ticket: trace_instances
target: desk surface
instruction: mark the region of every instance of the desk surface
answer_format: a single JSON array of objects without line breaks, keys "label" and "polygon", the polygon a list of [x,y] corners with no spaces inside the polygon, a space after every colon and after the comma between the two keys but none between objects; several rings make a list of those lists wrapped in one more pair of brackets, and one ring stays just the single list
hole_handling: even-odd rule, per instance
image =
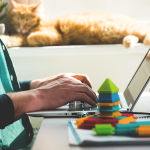
[{"label": "desk surface", "polygon": [[88,147],[84,147],[70,146],[68,143],[68,120],[72,118],[44,118],[38,134],[33,145],[32,150],[71,150],[100,150],[98,149],[107,150],[128,150],[126,149],[131,150],[129,149],[136,150],[150,150],[150,146],[102,146]]},{"label": "desk surface", "polygon": [[[100,150],[98,149],[106,150],[110,150],[108,149],[115,150],[131,150],[129,149],[136,150],[150,150],[150,146],[105,146],[85,147],[70,146],[68,142],[68,120],[73,119],[71,118],[64,118],[60,117],[62,118],[44,118],[37,136],[33,145],[32,150],[73,150]],[[146,112],[150,112],[150,107],[147,106],[150,106],[150,93],[143,93],[143,94],[137,104],[136,103],[135,111],[140,111],[145,110]]]}]

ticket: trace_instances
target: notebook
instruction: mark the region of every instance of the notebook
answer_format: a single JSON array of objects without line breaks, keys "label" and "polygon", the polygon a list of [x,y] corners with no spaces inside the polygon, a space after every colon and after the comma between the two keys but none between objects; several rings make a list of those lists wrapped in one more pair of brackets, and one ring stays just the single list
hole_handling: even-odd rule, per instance
[{"label": "notebook", "polygon": [[75,120],[72,120],[68,122],[68,137],[69,143],[70,145],[85,146],[95,146],[102,145],[100,146],[109,145],[150,145],[150,137],[138,137],[120,136],[113,135],[101,136],[96,136],[96,135],[92,130],[78,129],[77,128],[75,124],[74,126]]}]

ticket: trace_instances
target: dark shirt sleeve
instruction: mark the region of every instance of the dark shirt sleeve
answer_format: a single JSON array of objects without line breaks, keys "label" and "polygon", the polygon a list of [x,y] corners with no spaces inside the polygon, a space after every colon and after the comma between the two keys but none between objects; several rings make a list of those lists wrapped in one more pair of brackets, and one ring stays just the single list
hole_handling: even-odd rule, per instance
[{"label": "dark shirt sleeve", "polygon": [[1,95],[0,96],[0,129],[3,129],[10,124],[12,124],[14,121],[14,106],[12,101],[8,95],[4,94],[3,94]]},{"label": "dark shirt sleeve", "polygon": [[[12,124],[14,121],[14,106],[12,101],[8,95],[4,94],[3,94],[1,95],[0,96],[0,129],[3,129],[10,124]],[[20,86],[22,91],[25,91],[30,89],[30,82],[33,80],[27,80],[23,81],[19,81]]]},{"label": "dark shirt sleeve", "polygon": [[[3,94],[1,95],[0,96],[0,129],[3,129],[10,124],[12,124],[14,121],[14,106],[12,101],[8,95],[4,94]],[[27,80],[23,81],[19,81],[20,86],[22,91],[25,91],[30,89],[30,82],[33,80]]]},{"label": "dark shirt sleeve", "polygon": [[21,80],[23,81],[19,81],[20,87],[21,87],[21,91],[25,91],[30,89],[30,82],[33,80]]}]

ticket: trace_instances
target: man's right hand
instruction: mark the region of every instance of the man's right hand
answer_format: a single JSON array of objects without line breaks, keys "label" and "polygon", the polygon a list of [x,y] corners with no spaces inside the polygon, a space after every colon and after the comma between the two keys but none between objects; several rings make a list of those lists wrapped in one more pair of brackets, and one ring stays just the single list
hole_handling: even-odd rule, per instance
[{"label": "man's right hand", "polygon": [[53,81],[46,85],[36,89],[22,92],[12,93],[8,93],[8,95],[12,100],[14,105],[15,111],[15,120],[19,119],[23,114],[29,112],[38,110],[53,109],[57,108],[66,104],[70,102],[77,101],[83,101],[88,103],[92,105],[96,105],[97,101],[97,99],[96,95],[92,89],[87,85],[83,83],[72,80],[68,78],[60,78],[60,79]]},{"label": "man's right hand", "polygon": [[30,85],[30,89],[35,89],[43,86],[48,84],[53,81],[55,81],[61,78],[66,78],[77,81],[77,82],[81,82],[86,84],[90,87],[92,88],[90,80],[87,75],[83,74],[79,74],[67,73],[63,73],[59,74],[45,78],[41,79],[36,79],[31,81]]}]

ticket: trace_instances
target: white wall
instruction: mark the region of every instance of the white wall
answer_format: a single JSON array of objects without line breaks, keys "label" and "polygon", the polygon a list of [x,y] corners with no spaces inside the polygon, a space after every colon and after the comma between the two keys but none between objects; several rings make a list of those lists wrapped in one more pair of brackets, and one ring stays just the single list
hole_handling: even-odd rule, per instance
[{"label": "white wall", "polygon": [[9,48],[10,57],[11,56],[19,79],[29,79],[42,78],[54,75],[59,73],[70,72],[74,73],[87,74],[90,78],[93,86],[93,90],[96,92],[99,87],[103,82],[106,78],[110,78],[119,88],[122,93],[125,89],[143,58],[149,47],[142,44],[138,44],[132,49],[126,49],[121,45],[104,45],[82,46],[55,46],[47,47],[25,48]]},{"label": "white wall", "polygon": [[55,17],[61,16],[65,14],[71,13],[88,12],[94,12],[103,11],[116,13],[120,13],[125,14],[136,19],[150,19],[150,0],[44,0],[45,8],[46,13],[50,15],[49,16],[54,18]]}]

